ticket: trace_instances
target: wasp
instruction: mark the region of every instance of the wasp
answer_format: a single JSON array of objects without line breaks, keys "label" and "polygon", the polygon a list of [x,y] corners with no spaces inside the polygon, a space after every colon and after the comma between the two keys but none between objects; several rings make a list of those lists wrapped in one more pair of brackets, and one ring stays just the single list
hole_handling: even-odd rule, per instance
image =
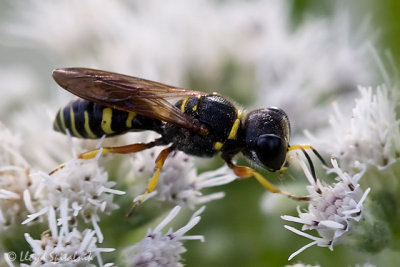
[{"label": "wasp", "polygon": [[218,153],[239,178],[253,177],[270,192],[282,194],[296,200],[309,200],[308,196],[299,197],[281,190],[251,167],[236,165],[232,160],[235,155],[241,153],[251,162],[272,172],[280,170],[286,165],[288,151],[298,149],[302,150],[308,160],[313,175],[316,180],[314,167],[306,149],[311,149],[320,160],[325,163],[319,153],[310,145],[290,145],[290,123],[287,114],[280,108],[272,107],[259,109],[247,112],[229,100],[219,94],[188,90],[148,80],[110,72],[85,68],[61,68],[53,71],[53,79],[63,88],[79,97],[59,110],[54,121],[54,129],[65,134],[69,132],[73,137],[93,139],[118,135],[131,131],[153,130],[162,136],[150,143],[139,143],[116,147],[106,147],[82,153],[78,157],[84,159],[94,158],[97,154],[116,153],[124,154],[137,152],[157,146],[166,146],[155,159],[155,172],[147,186],[146,191],[136,205],[143,201],[146,195],[155,190],[160,172],[169,154],[176,150],[199,157],[212,157]]}]

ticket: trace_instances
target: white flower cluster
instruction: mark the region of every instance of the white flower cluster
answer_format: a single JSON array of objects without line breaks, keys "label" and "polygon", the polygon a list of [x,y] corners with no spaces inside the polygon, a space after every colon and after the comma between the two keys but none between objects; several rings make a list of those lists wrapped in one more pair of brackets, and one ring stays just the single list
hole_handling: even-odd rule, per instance
[{"label": "white flower cluster", "polygon": [[[109,214],[118,207],[113,201],[114,195],[120,195],[125,193],[114,189],[115,182],[109,181],[107,173],[99,166],[98,157],[90,160],[74,159],[61,165],[49,174],[40,171],[31,173],[27,172],[26,168],[5,165],[15,163],[29,165],[18,153],[17,145],[9,145],[15,141],[11,134],[4,138],[4,146],[2,158],[4,163],[3,174],[10,170],[21,174],[21,178],[3,176],[1,182],[5,184],[1,190],[3,197],[13,201],[17,200],[22,207],[11,205],[7,202],[0,202],[5,207],[2,217],[16,218],[15,213],[23,209],[20,222],[24,216],[29,217],[21,223],[31,225],[38,221],[47,221],[49,225],[49,231],[42,234],[41,239],[35,240],[27,232],[24,236],[34,251],[30,256],[31,266],[46,266],[56,263],[70,266],[91,265],[92,259],[97,257],[98,265],[103,266],[100,252],[108,252],[112,249],[103,249],[96,247],[105,240],[103,234],[98,224],[102,214]],[[193,159],[181,152],[172,154],[163,169],[155,198],[160,201],[178,203],[193,208],[199,204],[223,197],[223,192],[203,196],[200,190],[204,188],[228,183],[237,178],[227,167],[197,175]],[[172,241],[165,246],[165,253],[158,256],[160,261],[168,259],[179,264],[180,256],[185,250],[180,241],[192,238],[183,235],[198,222],[200,211],[194,214],[188,225],[175,232],[168,232],[165,236],[160,235],[162,228],[178,214],[179,209],[177,208],[151,233],[158,238],[151,239],[160,246],[168,240]],[[145,163],[150,171],[144,175],[151,176],[150,169],[154,169],[153,163],[157,154],[150,150],[136,154],[136,158],[146,158]],[[146,245],[149,241],[150,234],[136,246],[137,249]],[[82,232],[81,219],[86,223],[91,223],[92,227],[85,226]],[[148,249],[144,249],[146,253],[137,252],[137,255],[147,255]],[[9,134],[5,127],[1,133]],[[35,181],[35,186],[30,186],[31,181]],[[136,170],[138,175],[144,171]],[[203,239],[195,236],[194,239]],[[13,267],[12,262],[8,264]]]},{"label": "white flower cluster", "polygon": [[97,248],[98,239],[95,236],[96,234],[94,230],[86,229],[82,232],[74,228],[70,231],[70,225],[69,220],[71,219],[68,214],[68,202],[66,199],[63,204],[58,208],[59,214],[59,218],[57,221],[56,212],[51,206],[49,209],[48,215],[49,228],[48,232],[43,233],[40,240],[35,240],[27,233],[25,234],[25,238],[32,248],[34,252],[30,255],[31,265],[22,264],[22,266],[51,266],[58,265],[75,267],[76,266],[97,266],[89,263],[96,257],[98,262],[98,266],[113,266],[112,263],[103,265],[102,259],[100,255],[101,252],[111,252],[115,249],[103,248]]},{"label": "white flower cluster", "polygon": [[[62,165],[51,173],[47,174],[40,172],[30,175],[33,177],[40,178],[41,182],[34,191],[25,190],[24,195],[25,204],[30,213],[23,224],[27,224],[39,218],[48,221],[51,235],[43,233],[40,240],[34,240],[27,232],[24,236],[34,251],[30,256],[32,262],[31,266],[49,266],[54,263],[63,264],[67,266],[79,266],[83,263],[92,267],[90,263],[96,256],[99,266],[112,266],[108,264],[104,265],[99,252],[109,252],[114,250],[97,248],[97,243],[102,243],[104,238],[98,223],[101,213],[108,214],[118,207],[113,201],[113,195],[125,194],[124,192],[110,188],[116,183],[108,181],[108,175],[99,167],[97,158],[90,160],[74,159]],[[93,229],[87,228],[82,232],[78,230],[78,216],[86,222],[91,222]]]},{"label": "white flower cluster", "polygon": [[359,162],[367,164],[373,165],[379,168],[384,168],[390,165],[398,159],[400,154],[400,121],[396,113],[398,96],[396,94],[396,90],[389,90],[385,85],[381,85],[374,90],[371,88],[359,87],[360,97],[356,99],[356,103],[351,115],[346,116],[334,102],[334,113],[330,120],[331,125],[329,132],[325,138],[311,138],[328,152],[341,160],[342,168],[350,172]]},{"label": "white flower cluster", "polygon": [[[226,184],[235,180],[237,177],[226,165],[214,171],[209,171],[198,174],[194,162],[194,158],[189,156],[182,152],[172,152],[167,159],[160,173],[160,176],[154,193],[150,195],[159,201],[172,203],[176,205],[185,206],[193,209],[197,206],[213,200],[223,198],[224,192],[218,192],[203,196],[202,189]],[[145,181],[146,178],[150,178],[154,170],[154,165],[152,164],[155,160],[161,148],[156,148],[149,150],[134,154],[131,168],[132,168],[136,177]],[[141,195],[136,198],[141,197]]]},{"label": "white flower cluster", "polygon": [[51,102],[51,104],[41,104],[39,103],[34,106],[27,106],[26,110],[20,111],[13,115],[11,121],[7,122],[7,126],[11,129],[15,135],[23,137],[23,145],[20,146],[20,152],[29,164],[30,168],[33,170],[49,170],[61,162],[65,162],[74,157],[74,150],[80,151],[88,141],[74,140],[74,144],[70,138],[67,142],[64,136],[52,130],[56,107],[52,111],[48,106],[56,103]]},{"label": "white flower cluster", "polygon": [[30,170],[28,164],[19,151],[19,140],[0,122],[0,226],[2,228],[13,225],[19,224],[27,214],[27,211],[24,202],[24,197],[23,192],[28,189],[32,190],[36,186],[30,176]]},{"label": "white flower cluster", "polygon": [[[310,199],[307,210],[303,212],[298,208],[298,217],[283,215],[282,219],[302,224],[302,232],[290,226],[285,225],[285,228],[295,233],[313,240],[312,242],[306,245],[291,255],[289,260],[310,246],[317,245],[323,247],[328,247],[333,251],[333,246],[339,243],[342,239],[344,234],[350,231],[354,223],[360,220],[362,216],[363,203],[369,193],[370,189],[363,191],[358,183],[360,179],[364,174],[365,168],[355,175],[351,176],[340,169],[336,161],[333,157],[331,161],[334,167],[328,171],[336,174],[337,183],[330,185],[324,185],[318,180],[315,182],[307,167],[303,161],[299,161],[311,185],[307,186],[310,195]],[[316,230],[321,237],[316,237],[303,232],[306,230]]]},{"label": "white flower cluster", "polygon": [[111,188],[115,185],[115,182],[108,181],[108,175],[99,167],[97,158],[89,160],[74,159],[62,165],[49,175],[42,172],[32,174],[41,177],[41,183],[33,195],[32,200],[29,195],[25,198],[27,206],[32,213],[24,223],[30,222],[54,209],[59,209],[62,204],[68,202],[68,213],[72,216],[70,220],[74,217],[80,216],[86,222],[91,222],[95,230],[100,243],[103,241],[103,236],[97,223],[100,220],[99,215],[103,213],[107,214],[119,207],[113,203],[113,197],[115,194],[120,195],[125,193]]},{"label": "white flower cluster", "polygon": [[178,214],[181,209],[181,206],[176,206],[158,226],[152,230],[149,229],[147,235],[138,243],[124,250],[126,265],[129,266],[159,266],[178,267],[183,266],[180,262],[181,258],[180,254],[186,252],[186,249],[182,246],[182,241],[187,240],[199,240],[204,242],[204,236],[190,236],[184,235],[190,230],[200,221],[200,215],[204,209],[204,207],[201,208],[193,214],[191,218],[187,224],[174,232],[171,228],[164,235],[162,231]]},{"label": "white flower cluster", "polygon": [[[82,160],[72,160],[62,165],[50,174],[32,171],[29,164],[21,154],[19,141],[4,125],[0,123],[0,222],[2,228],[12,227],[16,228],[22,223],[32,224],[34,220],[40,218],[41,221],[48,221],[51,235],[44,233],[40,240],[34,240],[27,232],[24,236],[33,249],[33,254],[30,255],[31,266],[48,266],[57,262],[63,263],[67,266],[79,266],[82,260],[85,264],[91,262],[92,258],[96,257],[100,266],[103,266],[100,252],[109,250],[97,249],[97,243],[103,242],[103,236],[97,223],[99,219],[99,213],[109,213],[117,207],[113,202],[113,194],[123,194],[124,192],[112,189],[115,183],[108,181],[107,173],[101,170],[96,159],[86,161]],[[91,221],[94,230],[88,228],[82,232],[77,229],[78,215],[86,221]],[[12,267],[13,262],[6,262]],[[59,232],[57,226],[61,226]]]}]

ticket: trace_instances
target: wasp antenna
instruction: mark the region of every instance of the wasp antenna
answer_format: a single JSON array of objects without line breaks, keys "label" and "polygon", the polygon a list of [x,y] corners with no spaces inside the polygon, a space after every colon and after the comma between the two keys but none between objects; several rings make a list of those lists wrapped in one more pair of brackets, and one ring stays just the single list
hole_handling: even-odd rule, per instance
[{"label": "wasp antenna", "polygon": [[309,163],[311,173],[313,178],[316,183],[317,181],[317,179],[315,169],[312,161],[309,155],[303,147],[300,147],[301,150],[307,159],[307,160]]},{"label": "wasp antenna", "polygon": [[324,166],[328,167],[328,166],[324,159],[314,147],[308,144],[298,144],[290,146],[289,145],[288,151],[299,149],[303,152],[307,159],[307,160],[309,163],[311,171],[311,173],[315,181],[316,181],[316,174],[314,166],[310,157],[306,151],[306,149],[311,149]]},{"label": "wasp antenna", "polygon": [[310,148],[317,157],[321,162],[324,166],[328,167],[327,163],[326,162],[316,149],[314,147],[310,146]]},{"label": "wasp antenna", "polygon": [[321,162],[324,166],[328,167],[328,165],[321,155],[319,153],[312,145],[306,144],[298,144],[290,146],[289,145],[288,151],[299,149],[302,150],[307,149],[311,149],[313,152]]}]

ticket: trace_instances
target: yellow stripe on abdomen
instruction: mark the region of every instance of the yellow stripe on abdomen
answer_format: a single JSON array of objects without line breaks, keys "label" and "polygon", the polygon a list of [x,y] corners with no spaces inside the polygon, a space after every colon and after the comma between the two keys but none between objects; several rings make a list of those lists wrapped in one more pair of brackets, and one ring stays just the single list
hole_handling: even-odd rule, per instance
[{"label": "yellow stripe on abdomen", "polygon": [[186,105],[188,101],[189,98],[187,98],[183,99],[180,109],[182,113],[183,112],[184,114],[186,106]]},{"label": "yellow stripe on abdomen", "polygon": [[132,128],[132,121],[136,116],[137,114],[134,112],[130,112],[129,111],[128,116],[126,120],[126,126],[128,129]]},{"label": "yellow stripe on abdomen", "polygon": [[116,133],[111,129],[112,117],[112,109],[110,108],[104,108],[102,114],[102,120],[101,125],[102,129],[105,134],[111,134]]},{"label": "yellow stripe on abdomen", "polygon": [[66,126],[64,116],[64,109],[62,109],[58,112],[60,112],[60,123],[62,124],[58,126],[62,129],[60,130],[65,133],[66,131]]},{"label": "yellow stripe on abdomen", "polygon": [[72,135],[79,138],[83,138],[83,136],[77,131],[75,123],[75,116],[72,106],[70,108],[70,119]]},{"label": "yellow stripe on abdomen", "polygon": [[90,128],[89,122],[89,118],[88,111],[85,111],[84,114],[84,128],[88,136],[88,137],[93,138],[97,138],[97,137],[92,131]]}]

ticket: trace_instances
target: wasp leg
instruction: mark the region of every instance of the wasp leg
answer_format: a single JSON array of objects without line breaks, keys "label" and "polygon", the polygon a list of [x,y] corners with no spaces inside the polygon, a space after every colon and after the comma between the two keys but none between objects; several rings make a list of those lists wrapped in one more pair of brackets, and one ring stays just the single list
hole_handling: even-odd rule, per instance
[{"label": "wasp leg", "polygon": [[127,154],[132,153],[138,152],[159,145],[163,145],[160,141],[162,140],[158,139],[154,141],[149,143],[139,143],[116,147],[105,147],[97,149],[82,153],[82,154],[78,155],[78,158],[85,159],[90,159],[95,158],[98,154],[101,149],[101,155],[103,155],[109,153]]},{"label": "wasp leg", "polygon": [[50,176],[56,172],[64,168],[65,166],[65,164],[62,164],[60,165],[56,168],[47,174]]},{"label": "wasp leg", "polygon": [[136,201],[130,210],[126,215],[126,217],[130,217],[134,211],[146,198],[155,188],[158,182],[159,177],[161,170],[163,167],[165,161],[170,153],[174,150],[174,146],[170,146],[161,151],[159,155],[157,157],[155,161],[155,172],[153,176],[147,186],[146,191],[138,201]]},{"label": "wasp leg", "polygon": [[292,199],[299,201],[308,201],[311,199],[307,196],[305,196],[299,197],[286,192],[282,191],[271,183],[264,177],[259,173],[251,168],[246,166],[238,166],[234,164],[229,160],[226,160],[228,167],[232,169],[236,175],[240,178],[249,178],[253,177],[256,178],[259,183],[265,188],[269,191],[273,193],[278,193],[286,196]]}]

